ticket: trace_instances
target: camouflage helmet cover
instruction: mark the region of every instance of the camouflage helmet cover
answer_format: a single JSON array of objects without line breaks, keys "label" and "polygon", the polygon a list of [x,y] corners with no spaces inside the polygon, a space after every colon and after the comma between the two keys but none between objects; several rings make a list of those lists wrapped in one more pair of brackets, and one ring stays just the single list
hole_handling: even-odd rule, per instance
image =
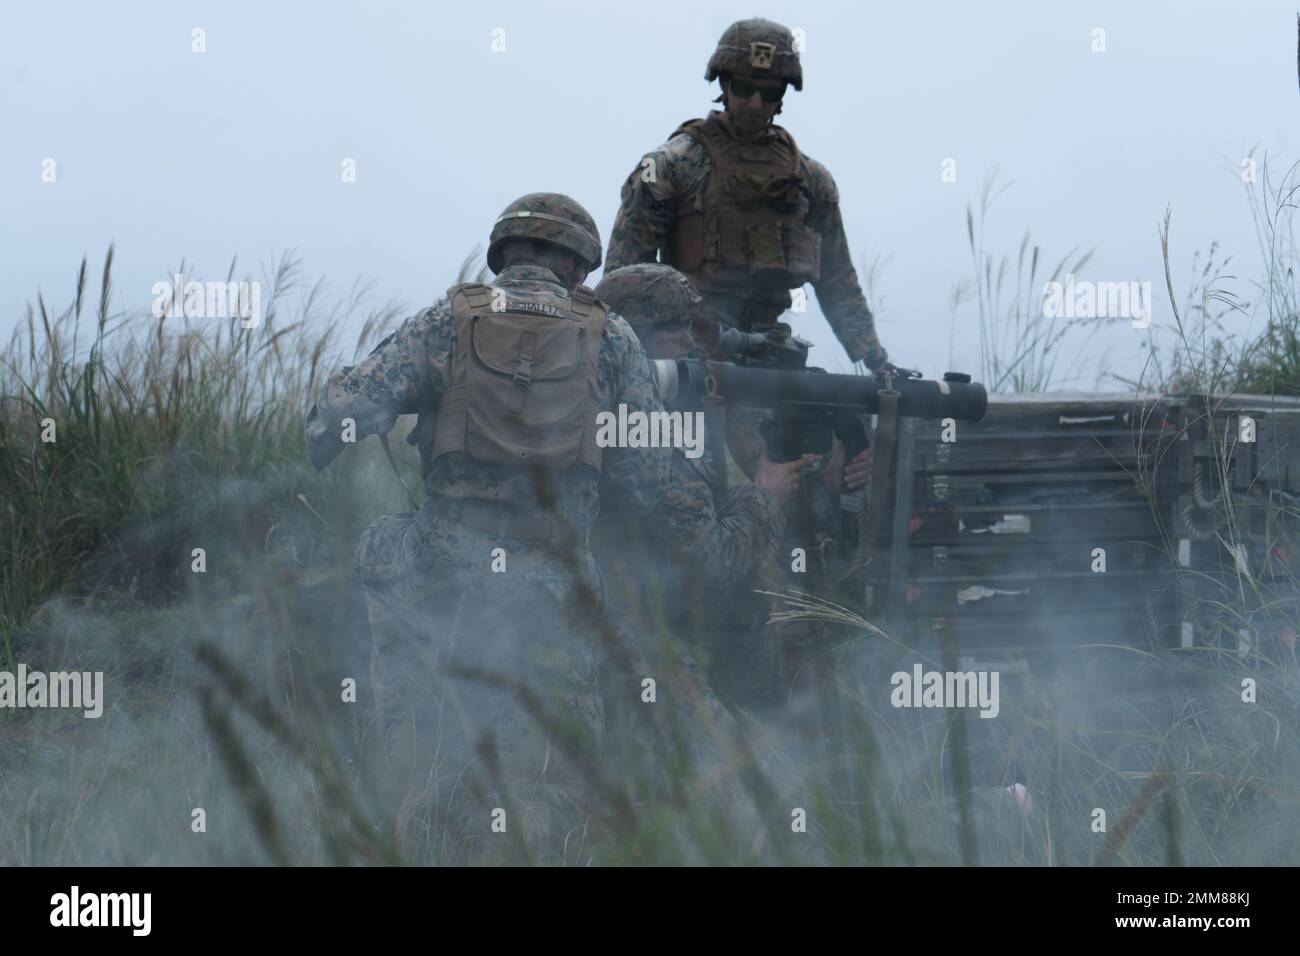
[{"label": "camouflage helmet cover", "polygon": [[588,271],[596,269],[602,261],[601,242],[598,228],[589,213],[574,199],[560,193],[533,193],[521,197],[508,205],[495,222],[491,234],[487,257],[488,266],[495,275],[503,268],[501,250],[502,243],[514,238],[549,242],[570,251],[583,262]]},{"label": "camouflage helmet cover", "polygon": [[795,48],[793,34],[786,26],[761,18],[753,18],[732,23],[722,35],[706,69],[705,79],[710,82],[723,73],[757,79],[772,78],[786,80],[801,92],[803,79],[799,53]]},{"label": "camouflage helmet cover", "polygon": [[607,273],[594,290],[597,297],[629,322],[638,335],[651,326],[674,318],[684,322],[695,321],[702,299],[687,277],[670,266],[657,263],[643,263],[623,267]]}]

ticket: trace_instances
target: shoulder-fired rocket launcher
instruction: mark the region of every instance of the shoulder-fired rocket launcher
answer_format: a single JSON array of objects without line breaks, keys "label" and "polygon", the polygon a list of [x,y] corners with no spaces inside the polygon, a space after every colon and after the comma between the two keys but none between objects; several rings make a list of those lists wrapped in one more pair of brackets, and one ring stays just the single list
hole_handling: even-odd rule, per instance
[{"label": "shoulder-fired rocket launcher", "polygon": [[656,360],[651,362],[664,400],[680,408],[698,407],[709,400],[727,405],[768,409],[777,413],[760,426],[772,461],[788,461],[809,453],[829,454],[832,433],[845,444],[846,461],[868,444],[860,416],[883,411],[893,416],[978,422],[987,411],[987,390],[964,373],[949,372],[939,381],[921,379],[918,372],[894,376],[834,374],[806,366],[808,343],[779,329],[765,334],[729,330],[723,334],[720,351],[729,361],[699,360]]}]

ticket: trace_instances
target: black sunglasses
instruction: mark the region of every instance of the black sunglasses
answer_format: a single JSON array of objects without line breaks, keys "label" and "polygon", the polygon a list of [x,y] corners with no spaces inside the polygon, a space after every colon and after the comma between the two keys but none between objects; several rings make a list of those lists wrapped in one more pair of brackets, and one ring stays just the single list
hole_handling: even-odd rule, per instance
[{"label": "black sunglasses", "polygon": [[783,83],[778,86],[761,86],[746,82],[740,79],[732,78],[729,83],[730,92],[743,99],[751,97],[755,92],[759,93],[763,102],[772,103],[778,102],[783,98],[787,85]]}]

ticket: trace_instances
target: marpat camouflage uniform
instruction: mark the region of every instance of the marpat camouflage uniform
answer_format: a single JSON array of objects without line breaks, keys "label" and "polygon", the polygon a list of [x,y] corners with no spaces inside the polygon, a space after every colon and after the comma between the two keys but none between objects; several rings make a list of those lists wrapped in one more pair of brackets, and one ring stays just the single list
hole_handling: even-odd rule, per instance
[{"label": "marpat camouflage uniform", "polygon": [[[669,234],[678,208],[693,203],[702,206],[710,170],[710,160],[704,147],[688,134],[678,132],[657,149],[645,155],[623,185],[621,206],[609,240],[605,269],[610,270],[635,263],[656,262]],[[806,224],[820,236],[820,279],[813,285],[823,312],[852,361],[862,360],[874,370],[888,363],[888,355],[878,339],[873,318],[857,279],[840,211],[838,190],[827,168],[801,152],[803,177],[807,185],[809,208]],[[787,291],[773,303],[776,314],[789,308],[792,299]],[[716,309],[715,316],[725,322],[734,308]],[[775,137],[777,128],[771,125],[759,135],[763,140]],[[718,118],[730,130],[724,112],[710,111],[709,118]],[[706,301],[717,296],[714,291],[700,287]]]},{"label": "marpat camouflage uniform", "polygon": [[592,541],[612,599],[621,606],[640,634],[653,634],[666,628],[707,671],[720,650],[717,643],[724,633],[747,631],[761,620],[763,602],[750,592],[757,586],[759,568],[769,560],[785,529],[785,516],[768,489],[750,484],[729,488],[719,479],[711,452],[690,460],[680,448],[673,453],[672,478],[662,503],[650,514],[638,513],[611,494]]},{"label": "marpat camouflage uniform", "polygon": [[[712,659],[734,652],[728,637],[741,634],[742,656],[752,660],[759,641],[753,632],[762,626],[763,602],[752,594],[760,567],[768,561],[785,528],[785,515],[770,492],[757,484],[731,488],[714,455],[723,453],[719,410],[705,414],[700,457],[688,458],[685,449],[674,450],[671,482],[661,504],[652,513],[628,506],[614,486],[601,496],[605,505],[592,546],[605,572],[610,595],[639,634],[651,660],[680,657],[683,680],[699,685],[701,699],[713,697],[706,679]],[[648,342],[659,328],[675,338],[658,346],[670,351],[686,347],[680,332],[691,327],[702,302],[689,279],[663,264],[636,264],[607,272],[596,289],[598,297],[627,317],[634,330]]]},{"label": "marpat camouflage uniform", "polygon": [[[558,475],[543,494],[524,469],[479,463],[453,452],[437,458],[425,479],[426,501],[417,514],[384,515],[362,535],[356,567],[366,589],[373,633],[372,678],[376,699],[386,720],[388,750],[409,771],[413,760],[427,760],[416,779],[437,816],[439,838],[459,841],[465,833],[487,842],[488,812],[493,807],[514,808],[506,826],[522,828],[538,851],[558,854],[564,833],[553,818],[556,805],[571,806],[577,772],[513,690],[476,678],[458,678],[458,667],[525,687],[563,727],[588,744],[601,732],[601,707],[596,680],[603,585],[585,540],[599,509],[598,476],[592,468],[578,467]],[[445,299],[409,319],[358,365],[330,375],[308,417],[307,437],[314,465],[321,469],[342,450],[342,419],[355,419],[357,439],[391,430],[398,415],[427,408],[451,387],[456,334],[450,305]],[[663,410],[643,350],[628,324],[612,312],[605,321],[597,367],[601,409],[652,412]],[[560,517],[570,530],[563,549],[479,530],[456,521],[455,507],[462,498],[509,504],[521,515]],[[663,499],[671,468],[671,450],[606,448],[602,474],[640,508],[654,508]],[[529,263],[503,267],[493,284],[513,294],[564,300],[569,292],[550,270]],[[458,844],[449,851],[473,859],[487,843]],[[504,557],[505,573],[493,573],[494,553]]]},{"label": "marpat camouflage uniform", "polygon": [[[308,417],[307,434],[313,462],[321,469],[344,448],[340,419],[351,416],[356,422],[356,439],[391,431],[399,415],[417,412],[425,396],[441,395],[450,385],[454,333],[448,301],[443,300],[406,321],[357,366],[330,377]],[[628,410],[663,410],[640,342],[624,319],[612,313],[606,323],[599,367],[603,411],[626,403]],[[425,480],[426,492],[431,496],[470,497],[515,503],[523,514],[547,510],[536,499],[528,471],[483,465],[455,455],[439,458]],[[651,509],[662,499],[672,461],[667,449],[628,449],[606,448],[602,474],[643,508]],[[597,475],[584,471],[556,488],[559,512],[581,532],[589,529],[599,510]],[[547,269],[520,263],[504,269],[492,284],[509,291],[565,297],[566,290]],[[518,504],[532,501],[534,508]]]}]

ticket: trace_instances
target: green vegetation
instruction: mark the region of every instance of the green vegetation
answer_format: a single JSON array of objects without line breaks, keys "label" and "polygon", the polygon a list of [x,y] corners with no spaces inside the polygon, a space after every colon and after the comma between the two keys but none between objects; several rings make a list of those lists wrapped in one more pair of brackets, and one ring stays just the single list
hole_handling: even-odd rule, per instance
[{"label": "green vegetation", "polygon": [[[317,476],[308,464],[301,427],[310,400],[343,349],[338,330],[364,315],[352,356],[362,355],[400,316],[393,307],[370,307],[366,288],[333,302],[287,258],[274,271],[263,325],[209,327],[112,311],[112,249],[102,266],[97,308],[83,319],[89,276],[83,261],[71,305],[55,316],[40,299],[0,363],[0,666],[105,670],[109,702],[99,721],[59,711],[0,711],[0,864],[267,863],[461,863],[460,849],[435,834],[424,794],[385,790],[373,730],[339,694],[342,679],[364,681],[370,641],[350,565],[359,533],[376,515],[409,507],[376,442],[367,441]],[[1300,861],[1295,644],[1262,646],[1249,669],[1259,680],[1258,705],[1240,702],[1241,661],[1228,651],[1175,656],[1159,649],[1103,647],[1077,657],[1063,675],[1007,677],[998,721],[956,711],[900,711],[889,707],[888,674],[940,649],[918,635],[884,635],[846,611],[813,598],[787,600],[786,624],[819,618],[839,637],[815,662],[810,704],[779,721],[673,721],[613,742],[605,760],[593,760],[578,735],[558,725],[554,739],[585,767],[585,785],[571,797],[583,822],[536,853],[510,840],[484,859],[561,863],[1293,864]],[[1277,239],[1278,216],[1266,215],[1268,331],[1242,347],[1213,332],[1225,300],[1208,265],[1195,310],[1179,312],[1176,345],[1154,348],[1149,382],[1296,392],[1300,359],[1293,246]],[[1005,388],[1050,388],[1062,329],[1034,325],[1039,252],[1025,241],[1013,265],[986,252],[971,220],[985,368]],[[418,485],[414,454],[395,441],[406,484]],[[1027,783],[1034,809],[1023,810],[1006,788]],[[192,574],[193,548],[205,549],[207,573]],[[1107,834],[1091,831],[1096,807],[1107,809]],[[1081,268],[1088,257],[1065,257],[1052,273]],[[689,741],[702,725],[714,746],[703,750]],[[1262,593],[1255,605],[1276,612],[1280,596]],[[205,809],[206,833],[192,830],[193,809]],[[42,441],[43,419],[55,421],[57,441]],[[796,808],[806,812],[807,833],[791,828]],[[550,719],[541,700],[530,704],[538,720]]]}]

